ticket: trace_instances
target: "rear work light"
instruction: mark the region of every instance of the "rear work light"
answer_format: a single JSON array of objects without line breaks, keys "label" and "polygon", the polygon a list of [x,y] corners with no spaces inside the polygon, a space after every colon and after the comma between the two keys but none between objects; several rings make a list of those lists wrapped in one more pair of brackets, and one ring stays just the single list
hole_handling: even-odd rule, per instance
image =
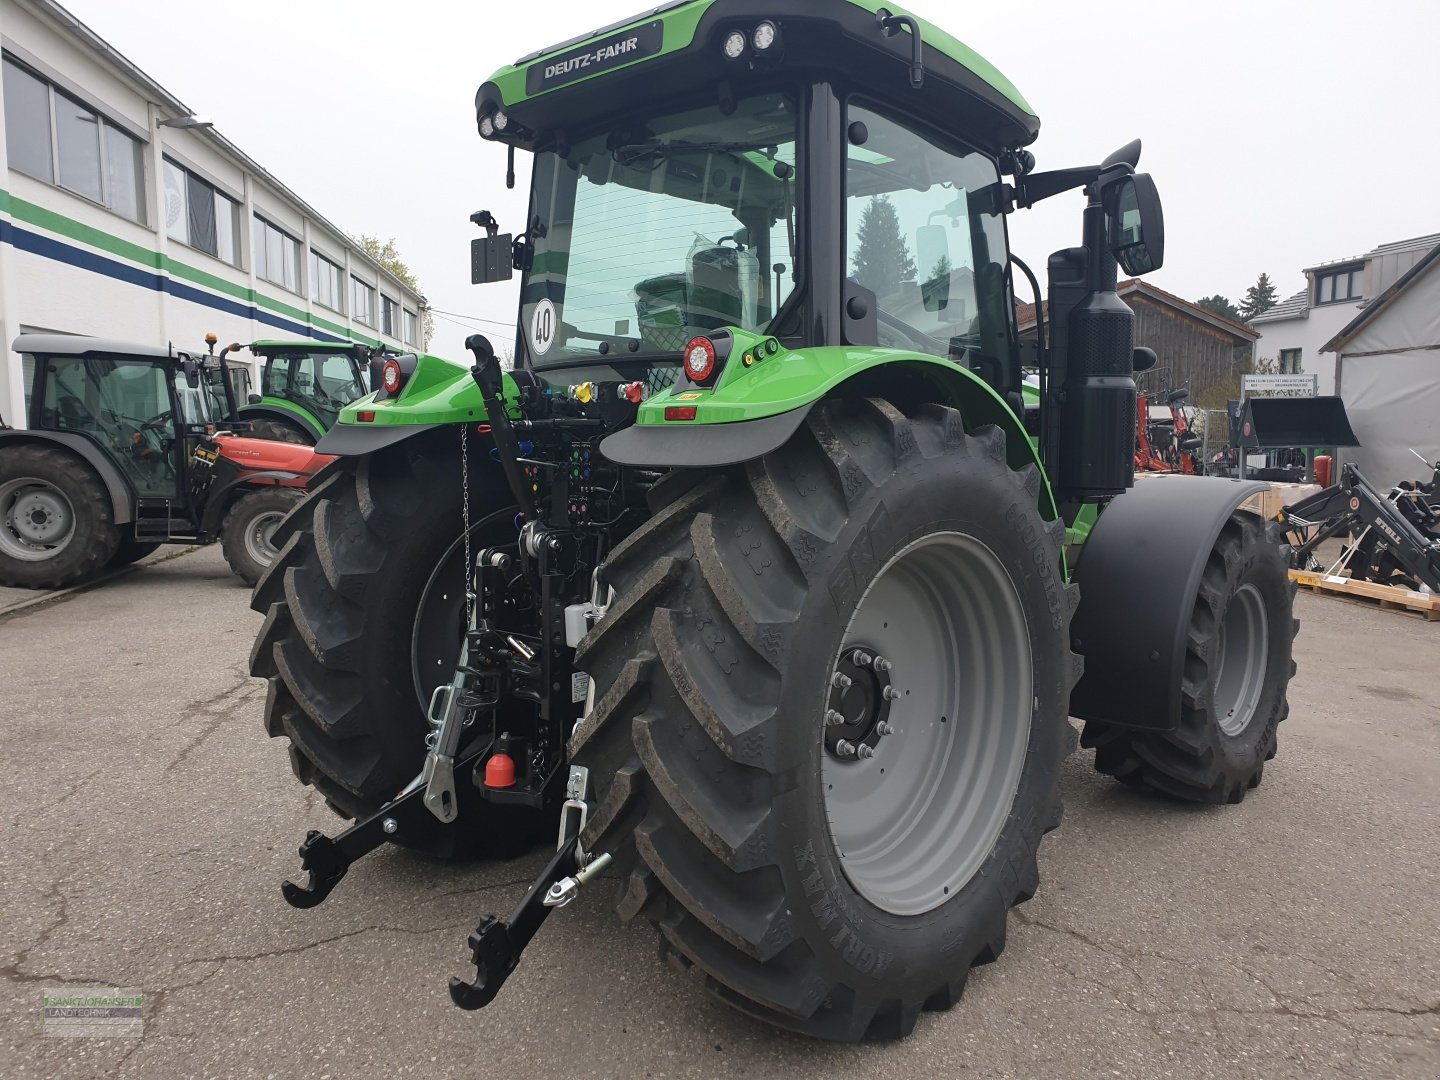
[{"label": "rear work light", "polygon": [[393,396],[399,393],[404,381],[404,375],[400,365],[395,359],[390,359],[385,362],[382,371],[382,383],[387,393]]},{"label": "rear work light", "polygon": [[708,379],[714,374],[718,356],[715,345],[708,337],[698,336],[687,344],[684,351],[684,364],[686,373],[692,382],[701,383]]}]

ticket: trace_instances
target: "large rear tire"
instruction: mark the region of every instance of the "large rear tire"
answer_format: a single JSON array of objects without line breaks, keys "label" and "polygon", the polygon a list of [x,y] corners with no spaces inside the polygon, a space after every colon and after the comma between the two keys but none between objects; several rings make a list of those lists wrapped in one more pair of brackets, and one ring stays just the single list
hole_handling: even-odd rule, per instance
[{"label": "large rear tire", "polygon": [[119,530],[113,524],[109,494],[94,471],[74,454],[55,447],[20,445],[0,449],[0,586],[55,590],[77,584],[97,575],[109,563],[120,542]]},{"label": "large rear tire", "polygon": [[604,621],[582,642],[578,663],[595,679],[599,701],[571,740],[572,761],[589,768],[599,803],[581,838],[586,851],[613,853],[623,873],[618,913],[650,919],[675,967],[697,971],[715,996],[755,1017],[812,1036],[842,1040],[906,1035],[924,1008],[947,1009],[958,999],[972,966],[993,961],[1004,947],[1008,909],[1035,893],[1040,835],[1059,823],[1058,769],[1074,741],[1065,706],[1078,668],[1067,643],[1072,600],[1060,569],[1064,527],[1041,514],[1041,476],[1033,464],[1011,468],[1004,433],[993,427],[967,434],[957,412],[929,405],[908,418],[885,400],[821,404],[787,446],[757,462],[711,478],[677,498],[615,551],[605,570],[615,595]]},{"label": "large rear tire", "polygon": [[[269,680],[264,722],[268,735],[289,738],[292,768],[300,782],[314,786],[340,815],[353,818],[371,814],[420,773],[429,727],[424,708],[435,686],[451,678],[463,629],[463,569],[459,454],[446,439],[418,437],[393,450],[357,459],[324,480],[274,535],[281,551],[257,582],[251,606],[267,615],[251,654],[251,674]],[[427,829],[393,837],[396,842],[437,855],[514,854],[545,830],[553,838],[553,816],[483,803],[466,778],[457,776],[460,816],[451,826],[427,821]],[[471,486],[475,544],[513,542],[515,533],[509,495],[487,460],[481,468],[481,447],[471,445]]]},{"label": "large rear tire", "polygon": [[304,445],[314,445],[315,441],[309,434],[297,425],[270,419],[259,419],[251,422],[250,437]]},{"label": "large rear tire", "polygon": [[1238,803],[1262,781],[1264,764],[1278,752],[1277,727],[1288,716],[1287,685],[1295,670],[1291,646],[1299,625],[1292,612],[1295,585],[1288,578],[1290,553],[1276,525],[1239,510],[1230,517],[1209,554],[1187,632],[1180,727],[1168,733],[1137,731],[1090,721],[1085,724],[1081,744],[1096,750],[1095,769],[1135,787],[1198,803]]}]

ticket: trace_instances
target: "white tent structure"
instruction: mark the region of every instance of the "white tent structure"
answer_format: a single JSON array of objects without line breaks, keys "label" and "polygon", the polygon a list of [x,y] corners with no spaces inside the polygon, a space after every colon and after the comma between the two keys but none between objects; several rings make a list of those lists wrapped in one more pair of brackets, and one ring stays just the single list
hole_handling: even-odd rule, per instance
[{"label": "white tent structure", "polygon": [[1414,449],[1432,463],[1440,458],[1440,244],[1435,247],[1370,303],[1321,350],[1336,354],[1336,393],[1343,398],[1352,426],[1362,445],[1342,452],[1375,486],[1384,488],[1426,472],[1410,450]]}]

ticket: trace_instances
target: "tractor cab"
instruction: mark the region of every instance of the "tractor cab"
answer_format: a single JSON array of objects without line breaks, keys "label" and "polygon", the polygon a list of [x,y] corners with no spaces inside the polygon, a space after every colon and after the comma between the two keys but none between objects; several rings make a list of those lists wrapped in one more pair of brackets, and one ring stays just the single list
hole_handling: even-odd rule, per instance
[{"label": "tractor cab", "polygon": [[384,353],[364,344],[345,342],[331,344],[303,341],[260,341],[248,346],[251,353],[264,361],[259,395],[247,395],[239,409],[240,418],[250,422],[255,436],[313,445],[335,424],[342,409],[369,394],[373,388],[372,362]]}]

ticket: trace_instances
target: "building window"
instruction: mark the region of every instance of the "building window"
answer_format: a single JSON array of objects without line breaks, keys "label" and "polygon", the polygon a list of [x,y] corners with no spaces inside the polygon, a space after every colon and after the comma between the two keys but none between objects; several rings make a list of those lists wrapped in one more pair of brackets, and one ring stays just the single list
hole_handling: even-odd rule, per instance
[{"label": "building window", "polygon": [[213,256],[233,266],[240,266],[238,237],[240,208],[237,202],[220,192],[210,183],[166,157],[164,164],[166,230],[169,238]]},{"label": "building window", "polygon": [[1303,372],[1301,361],[1302,349],[1283,349],[1279,351],[1278,372],[1282,374],[1299,374]]},{"label": "building window", "polygon": [[6,56],[3,62],[4,113],[7,151],[10,167],[89,199],[136,222],[145,223],[143,144],[100,114],[58,90]]},{"label": "building window", "polygon": [[393,338],[399,336],[399,322],[398,318],[399,306],[397,302],[389,297],[382,295],[381,322],[381,329],[384,334]]},{"label": "building window", "polygon": [[419,345],[418,322],[417,313],[406,308],[403,313],[404,323],[404,343],[411,345]]},{"label": "building window", "polygon": [[300,242],[257,214],[254,219],[253,243],[255,272],[260,278],[281,286],[292,292],[300,292]]},{"label": "building window", "polygon": [[1361,286],[1362,267],[1352,267],[1344,269],[1317,274],[1315,303],[1319,305],[1357,300],[1362,299]]},{"label": "building window", "polygon": [[312,249],[310,266],[312,286],[312,297],[315,302],[337,312],[343,312],[343,273],[341,267]]},{"label": "building window", "polygon": [[352,277],[352,316],[355,321],[371,327],[375,326],[375,289],[361,280]]}]

